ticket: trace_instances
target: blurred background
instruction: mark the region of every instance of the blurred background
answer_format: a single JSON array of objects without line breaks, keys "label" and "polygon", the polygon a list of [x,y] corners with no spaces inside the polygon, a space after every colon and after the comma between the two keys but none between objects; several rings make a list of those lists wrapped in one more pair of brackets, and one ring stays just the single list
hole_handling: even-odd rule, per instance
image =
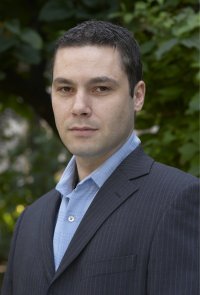
[{"label": "blurred background", "polygon": [[5,270],[10,241],[16,220],[25,207],[53,187],[57,181],[70,156],[60,141],[55,128],[50,95],[51,75],[49,67],[54,42],[64,31],[84,20],[93,19],[108,20],[125,26],[133,32],[141,47],[144,70],[144,79],[147,85],[147,94],[144,108],[137,117],[136,128],[141,139],[145,150],[158,161],[177,167],[199,177],[199,83],[200,79],[199,64],[199,5],[197,0],[148,0],[144,1],[122,0],[31,0],[1,0],[0,5],[0,274],[1,280]]}]

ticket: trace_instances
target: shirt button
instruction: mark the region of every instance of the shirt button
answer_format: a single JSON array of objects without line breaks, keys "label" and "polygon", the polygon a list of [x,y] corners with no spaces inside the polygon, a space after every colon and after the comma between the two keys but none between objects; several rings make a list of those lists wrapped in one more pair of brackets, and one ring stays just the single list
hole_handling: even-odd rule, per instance
[{"label": "shirt button", "polygon": [[70,222],[74,222],[75,218],[75,217],[71,215],[71,216],[68,217],[68,221]]}]

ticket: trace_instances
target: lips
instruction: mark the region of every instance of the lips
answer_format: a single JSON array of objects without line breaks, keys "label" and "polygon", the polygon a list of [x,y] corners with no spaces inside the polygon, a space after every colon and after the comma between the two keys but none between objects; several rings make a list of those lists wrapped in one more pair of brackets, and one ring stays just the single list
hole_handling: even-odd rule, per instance
[{"label": "lips", "polygon": [[69,130],[73,131],[77,131],[75,130],[80,131],[85,131],[89,130],[94,131],[98,129],[96,128],[89,127],[87,126],[82,126],[84,127],[80,126],[82,127],[77,126],[69,128]]},{"label": "lips", "polygon": [[71,133],[78,137],[89,137],[93,135],[98,129],[93,127],[87,126],[73,126],[68,129]]}]

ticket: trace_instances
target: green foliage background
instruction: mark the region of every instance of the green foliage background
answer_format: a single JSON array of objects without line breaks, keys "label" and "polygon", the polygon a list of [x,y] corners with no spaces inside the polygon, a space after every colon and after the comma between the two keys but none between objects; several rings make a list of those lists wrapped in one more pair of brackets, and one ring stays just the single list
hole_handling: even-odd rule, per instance
[{"label": "green foliage background", "polygon": [[[23,208],[54,186],[57,180],[59,173],[67,163],[69,155],[60,142],[56,133],[48,90],[51,75],[49,69],[49,63],[55,39],[72,26],[84,20],[91,19],[109,20],[127,27],[133,32],[141,47],[144,66],[144,79],[147,85],[147,92],[145,105],[143,110],[137,117],[136,127],[140,132],[140,137],[146,151],[157,160],[179,168],[199,177],[199,82],[200,78],[199,65],[199,19],[198,4],[196,0],[149,0],[145,1],[119,0],[78,0],[74,1],[62,0],[47,0],[21,1],[2,0],[0,4],[0,120],[0,146],[2,147],[16,139],[14,147],[8,148],[4,154],[0,153],[0,162],[6,161],[7,165],[0,173],[0,261],[6,260],[11,236],[15,222]],[[5,132],[11,116],[15,118],[16,122],[26,122],[26,132],[19,137]],[[158,126],[158,132],[151,134],[148,130],[153,126]],[[21,158],[24,162],[24,166],[18,164]]]}]

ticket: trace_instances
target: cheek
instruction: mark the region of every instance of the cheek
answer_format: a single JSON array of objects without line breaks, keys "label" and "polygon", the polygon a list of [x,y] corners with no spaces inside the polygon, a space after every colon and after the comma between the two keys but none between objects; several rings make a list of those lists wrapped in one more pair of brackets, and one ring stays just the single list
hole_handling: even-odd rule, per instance
[{"label": "cheek", "polygon": [[55,119],[57,118],[57,115],[59,111],[58,108],[58,106],[55,102],[53,98],[52,99],[52,107]]},{"label": "cheek", "polygon": [[117,126],[120,126],[122,123],[125,124],[129,122],[133,122],[134,120],[134,109],[132,101],[124,101],[124,103],[120,103],[112,108],[110,109],[105,111],[106,113],[111,114],[112,114],[112,120],[117,123]]},{"label": "cheek", "polygon": [[61,116],[60,117],[60,112],[58,107],[52,104],[53,110],[54,115],[56,123],[58,120],[59,122],[59,120]]},{"label": "cheek", "polygon": [[52,105],[53,111],[56,121],[62,121],[65,116],[65,115],[67,112],[66,105],[61,103],[61,102],[56,101],[52,100]]},{"label": "cheek", "polygon": [[61,133],[64,128],[65,120],[66,116],[63,111],[63,110],[58,107],[59,106],[54,106],[53,109],[54,115],[56,126],[60,134],[60,131]]}]

